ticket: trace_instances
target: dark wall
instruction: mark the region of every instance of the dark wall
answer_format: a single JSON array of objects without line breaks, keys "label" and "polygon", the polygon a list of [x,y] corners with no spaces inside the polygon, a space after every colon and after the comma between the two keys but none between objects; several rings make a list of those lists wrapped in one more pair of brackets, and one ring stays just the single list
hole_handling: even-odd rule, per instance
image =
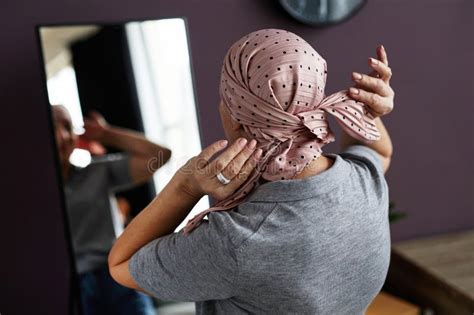
[{"label": "dark wall", "polygon": [[[304,37],[327,59],[329,67],[328,92],[347,87],[350,82],[350,72],[356,69],[365,72],[367,57],[373,56],[376,45],[383,42],[389,53],[394,75],[392,83],[397,93],[395,111],[384,120],[392,136],[395,150],[391,168],[387,174],[392,200],[396,201],[398,208],[408,212],[408,218],[393,227],[393,239],[397,240],[465,229],[474,226],[472,166],[473,142],[472,136],[474,48],[472,39],[474,0],[398,0],[372,1],[354,18],[341,25],[324,29],[316,29],[293,22],[272,0],[138,0],[134,1],[114,0],[55,0],[29,1],[2,1],[0,12],[1,27],[0,72],[0,101],[3,105],[1,170],[2,186],[2,215],[0,221],[0,314],[66,314],[69,270],[59,189],[54,162],[54,156],[35,26],[40,24],[86,22],[109,22],[121,20],[186,16],[188,20],[197,97],[205,145],[223,135],[217,111],[219,71],[223,57],[229,45],[246,33],[261,28],[275,27],[288,29]],[[337,150],[337,146],[332,144],[326,150]]]}]

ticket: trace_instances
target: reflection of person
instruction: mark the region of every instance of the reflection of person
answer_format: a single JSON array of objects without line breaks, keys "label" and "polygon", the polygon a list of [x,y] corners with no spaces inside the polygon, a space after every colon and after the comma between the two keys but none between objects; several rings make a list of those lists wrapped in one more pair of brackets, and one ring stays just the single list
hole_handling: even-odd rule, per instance
[{"label": "reflection of person", "polygon": [[[225,56],[220,87],[222,123],[228,140],[234,142],[222,153],[217,153],[226,147],[226,141],[215,142],[186,164],[171,180],[161,193],[128,226],[109,254],[109,267],[113,277],[125,286],[142,290],[164,300],[196,301],[197,314],[240,314],[244,313],[275,314],[362,314],[381,288],[386,276],[390,254],[390,238],[388,222],[388,186],[383,175],[389,166],[392,149],[391,140],[380,118],[392,110],[394,94],[389,84],[391,73],[383,46],[377,49],[378,59],[371,58],[370,66],[376,72],[371,76],[354,73],[355,88],[325,97],[326,62],[308,43],[294,34],[283,30],[268,29],[251,33],[234,44]],[[328,114],[333,115],[344,130],[342,141],[343,153],[322,155],[321,147],[335,139],[325,119]],[[219,200],[216,206],[194,217],[183,230],[173,233],[192,207],[206,193]]]},{"label": "reflection of person", "polygon": [[171,154],[170,150],[148,141],[140,133],[111,126],[97,113],[92,113],[90,118],[85,119],[85,139],[116,147],[126,153],[109,154],[95,159],[86,168],[78,168],[69,163],[69,158],[78,139],[72,130],[71,117],[64,106],[52,106],[56,138],[65,186],[64,188],[71,234],[75,256],[84,314],[152,314],[152,302],[146,295],[117,284],[110,276],[107,265],[107,256],[116,238],[116,234],[121,232],[121,225],[114,191],[150,180],[154,170],[147,167],[150,160],[157,159],[159,167],[166,162]]}]

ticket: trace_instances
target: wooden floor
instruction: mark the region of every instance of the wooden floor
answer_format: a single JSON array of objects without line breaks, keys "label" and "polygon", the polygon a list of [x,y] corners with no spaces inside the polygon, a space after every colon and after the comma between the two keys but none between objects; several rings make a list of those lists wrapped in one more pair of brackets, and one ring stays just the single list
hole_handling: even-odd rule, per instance
[{"label": "wooden floor", "polygon": [[372,302],[366,311],[365,315],[420,315],[420,308],[412,304],[398,298],[394,296],[384,292],[380,292]]}]

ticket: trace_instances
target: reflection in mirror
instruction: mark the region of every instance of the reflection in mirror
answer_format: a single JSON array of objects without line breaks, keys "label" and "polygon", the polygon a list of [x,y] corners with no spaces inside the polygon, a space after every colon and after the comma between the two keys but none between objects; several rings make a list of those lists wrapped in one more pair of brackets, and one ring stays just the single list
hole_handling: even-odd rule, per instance
[{"label": "reflection in mirror", "polygon": [[[46,83],[54,127],[61,173],[63,178],[65,203],[80,295],[77,300],[83,314],[157,314],[174,314],[178,306],[165,303],[119,285],[110,277],[107,266],[107,256],[115,240],[130,220],[162,189],[179,167],[188,159],[201,151],[201,145],[195,103],[185,22],[179,18],[105,25],[45,26],[39,28],[46,78]],[[176,230],[180,230],[188,219],[209,206],[208,198],[203,198]],[[194,304],[184,304],[184,310],[193,313]]]}]

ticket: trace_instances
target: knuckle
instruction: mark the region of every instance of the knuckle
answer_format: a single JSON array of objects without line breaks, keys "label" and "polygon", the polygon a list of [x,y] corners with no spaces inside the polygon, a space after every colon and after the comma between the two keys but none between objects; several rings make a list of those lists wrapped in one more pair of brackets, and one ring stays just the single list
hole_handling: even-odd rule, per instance
[{"label": "knuckle", "polygon": [[365,90],[361,88],[359,88],[359,93],[356,95],[358,100],[362,102],[365,102],[367,100],[368,96],[368,92]]},{"label": "knuckle", "polygon": [[252,150],[245,146],[235,157],[234,159],[240,161],[245,160],[251,152]]},{"label": "knuckle", "polygon": [[385,88],[385,83],[380,79],[376,79],[374,85],[375,89],[380,92],[381,91]]},{"label": "knuckle", "polygon": [[188,160],[187,164],[195,163],[199,169],[205,166],[206,165],[206,161],[203,157],[199,156],[197,156]]},{"label": "knuckle", "polygon": [[395,94],[395,92],[389,85],[388,89],[388,93],[390,97],[394,98]]},{"label": "knuckle", "polygon": [[239,181],[239,182],[243,181],[248,177],[248,173],[249,173],[247,169],[245,168],[247,167],[243,167],[235,176],[235,179]]},{"label": "knuckle", "polygon": [[218,149],[220,146],[220,141],[217,141],[215,142],[207,147],[206,146],[206,150],[213,150],[213,151]]},{"label": "knuckle", "polygon": [[226,169],[225,170],[226,175],[228,175],[227,178],[231,178],[237,175],[238,171],[236,166],[233,162],[232,164],[228,165]]},{"label": "knuckle", "polygon": [[249,148],[247,145],[244,150],[245,155],[248,156],[252,154],[254,152],[255,148]]},{"label": "knuckle", "polygon": [[218,160],[217,162],[216,160],[216,166],[217,170],[222,170],[224,169],[226,165],[225,164],[222,160]]},{"label": "knuckle", "polygon": [[368,75],[364,83],[366,87],[370,89],[371,88],[375,86],[376,85],[376,81],[377,79],[372,77],[368,77]]},{"label": "knuckle", "polygon": [[369,76],[364,74],[362,80],[361,79],[362,84],[366,85],[364,86],[369,86],[373,85],[373,78]]},{"label": "knuckle", "polygon": [[373,106],[377,104],[378,98],[377,94],[371,93],[369,97],[369,104]]},{"label": "knuckle", "polygon": [[238,176],[240,180],[244,180],[249,176],[250,172],[248,170],[245,170],[241,171],[238,175]]}]

